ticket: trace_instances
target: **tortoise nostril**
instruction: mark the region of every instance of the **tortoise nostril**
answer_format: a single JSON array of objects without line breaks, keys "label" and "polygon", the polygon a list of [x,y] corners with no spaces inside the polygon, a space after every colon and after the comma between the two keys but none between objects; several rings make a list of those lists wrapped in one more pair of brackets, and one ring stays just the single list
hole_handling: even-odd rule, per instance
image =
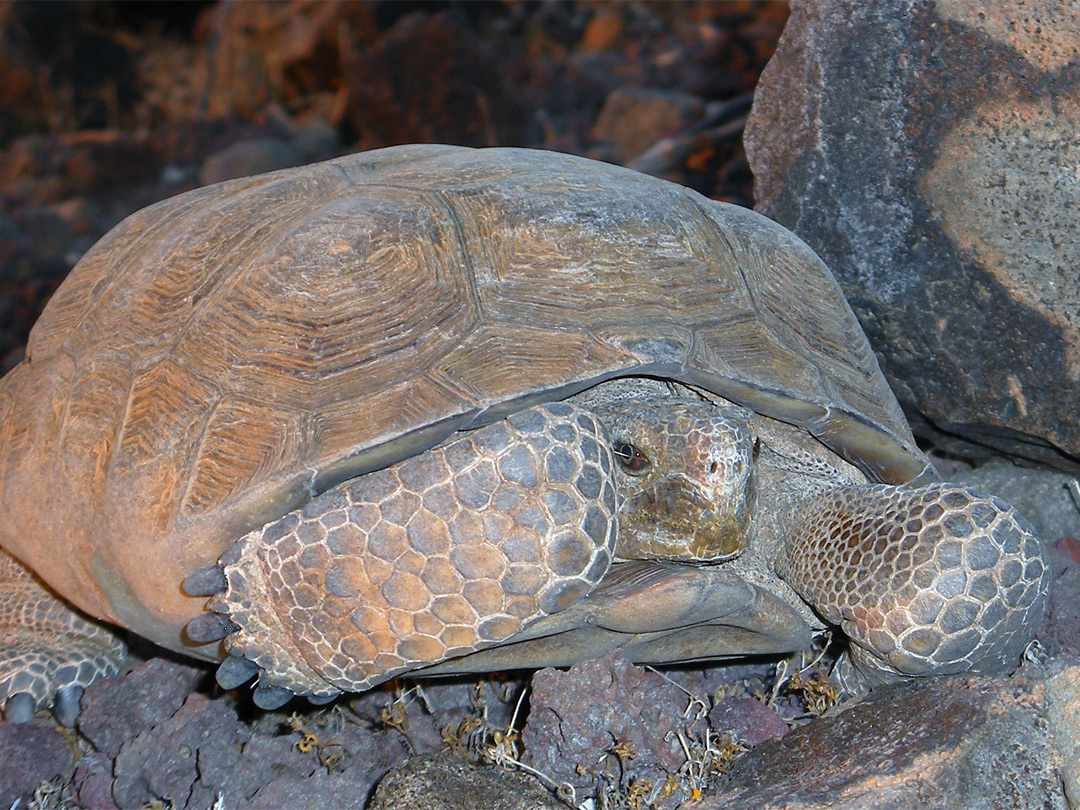
[{"label": "tortoise nostril", "polygon": [[715,474],[717,471],[719,466],[717,461],[714,460],[710,465],[709,470],[709,474]]}]

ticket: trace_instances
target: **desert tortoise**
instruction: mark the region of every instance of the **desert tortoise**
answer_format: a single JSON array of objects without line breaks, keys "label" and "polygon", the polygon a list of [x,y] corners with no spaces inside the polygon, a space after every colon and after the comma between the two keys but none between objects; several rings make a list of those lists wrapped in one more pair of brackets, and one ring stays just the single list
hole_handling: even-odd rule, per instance
[{"label": "desert tortoise", "polygon": [[622,168],[546,151],[425,146],[389,148],[195,190],[135,213],[92,248],[53,297],[31,335],[25,360],[0,385],[0,545],[22,564],[6,560],[0,694],[17,720],[58,694],[68,713],[86,681],[116,670],[120,643],[55,600],[23,567],[90,618],[125,628],[173,650],[221,663],[218,680],[231,688],[258,674],[256,702],[270,708],[299,692],[318,701],[408,672],[422,674],[570,663],[620,645],[635,661],[674,662],[800,649],[824,623],[840,625],[853,643],[844,676],[863,685],[895,677],[1007,666],[1017,660],[1043,613],[1049,587],[1045,550],[1021,517],[995,498],[936,481],[829,270],[795,236],[759,215]]}]

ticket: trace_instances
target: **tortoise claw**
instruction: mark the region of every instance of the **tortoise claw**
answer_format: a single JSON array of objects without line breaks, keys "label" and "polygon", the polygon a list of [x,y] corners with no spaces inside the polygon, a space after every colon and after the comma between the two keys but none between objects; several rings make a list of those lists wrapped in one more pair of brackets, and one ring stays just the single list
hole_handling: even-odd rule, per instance
[{"label": "tortoise claw", "polygon": [[191,596],[212,596],[224,591],[227,585],[225,574],[222,566],[215,564],[195,571],[183,580],[182,587],[185,593]]},{"label": "tortoise claw", "polygon": [[251,661],[241,656],[229,655],[219,666],[215,676],[218,684],[223,689],[227,691],[237,688],[250,680],[259,673],[259,667]]},{"label": "tortoise claw", "polygon": [[186,633],[189,639],[198,644],[208,643],[226,638],[230,634],[239,630],[238,626],[230,620],[227,616],[212,612],[202,614],[189,621],[186,626]]},{"label": "tortoise claw", "polygon": [[322,695],[313,695],[309,694],[304,696],[312,706],[320,706],[328,704],[340,696],[340,694]]},{"label": "tortoise claw", "polygon": [[23,724],[29,722],[33,719],[36,709],[36,700],[29,692],[20,692],[9,697],[4,706],[4,720],[14,724]]},{"label": "tortoise claw", "polygon": [[235,543],[224,552],[219,559],[219,564],[222,569],[228,565],[233,565],[240,561],[244,545],[244,540],[242,539]]},{"label": "tortoise claw", "polygon": [[69,728],[73,726],[81,711],[81,698],[85,690],[81,685],[73,684],[61,688],[56,694],[54,706],[54,714],[62,726]]},{"label": "tortoise claw", "polygon": [[253,699],[256,706],[264,710],[273,710],[279,708],[287,703],[294,697],[294,693],[287,688],[278,686],[261,684],[256,687],[253,695]]}]

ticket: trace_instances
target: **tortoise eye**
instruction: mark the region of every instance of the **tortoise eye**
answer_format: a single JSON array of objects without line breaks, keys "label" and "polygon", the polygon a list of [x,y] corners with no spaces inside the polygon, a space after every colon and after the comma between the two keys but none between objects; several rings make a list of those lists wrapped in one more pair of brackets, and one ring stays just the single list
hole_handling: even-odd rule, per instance
[{"label": "tortoise eye", "polygon": [[613,453],[625,471],[632,475],[643,475],[651,466],[649,459],[635,446],[627,442],[616,442],[613,448]]}]

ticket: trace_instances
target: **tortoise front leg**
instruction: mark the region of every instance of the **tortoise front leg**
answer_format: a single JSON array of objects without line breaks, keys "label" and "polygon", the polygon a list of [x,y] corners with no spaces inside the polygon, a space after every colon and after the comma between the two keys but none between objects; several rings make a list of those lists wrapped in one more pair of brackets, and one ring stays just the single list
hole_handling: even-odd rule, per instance
[{"label": "tortoise front leg", "polygon": [[852,644],[836,670],[841,682],[853,692],[905,676],[1000,670],[1016,665],[1042,619],[1048,599],[1050,578],[1047,553],[1028,522],[1004,501],[958,485],[936,484],[912,490],[882,485],[837,487],[801,505],[793,538],[774,562],[775,571],[827,621],[840,626]]},{"label": "tortoise front leg", "polygon": [[52,703],[60,723],[71,726],[78,715],[80,698],[85,687],[96,680],[116,674],[124,662],[125,646],[114,632],[88,619],[54,594],[14,558],[0,549],[0,700],[6,721],[19,723],[29,721],[37,710]]},{"label": "tortoise front leg", "polygon": [[387,468],[347,481],[313,499],[304,507],[247,535],[221,558],[222,570],[204,569],[184,581],[192,595],[223,591],[208,603],[212,611],[188,622],[187,633],[194,642],[208,642],[225,637],[230,654],[217,673],[219,682],[229,689],[256,675],[255,704],[274,709],[297,693],[322,700],[343,692],[362,691],[392,677],[502,643],[539,618],[563,610],[590,592],[608,571],[616,538],[615,515],[617,506],[610,441],[592,414],[564,402],[528,409]]}]

